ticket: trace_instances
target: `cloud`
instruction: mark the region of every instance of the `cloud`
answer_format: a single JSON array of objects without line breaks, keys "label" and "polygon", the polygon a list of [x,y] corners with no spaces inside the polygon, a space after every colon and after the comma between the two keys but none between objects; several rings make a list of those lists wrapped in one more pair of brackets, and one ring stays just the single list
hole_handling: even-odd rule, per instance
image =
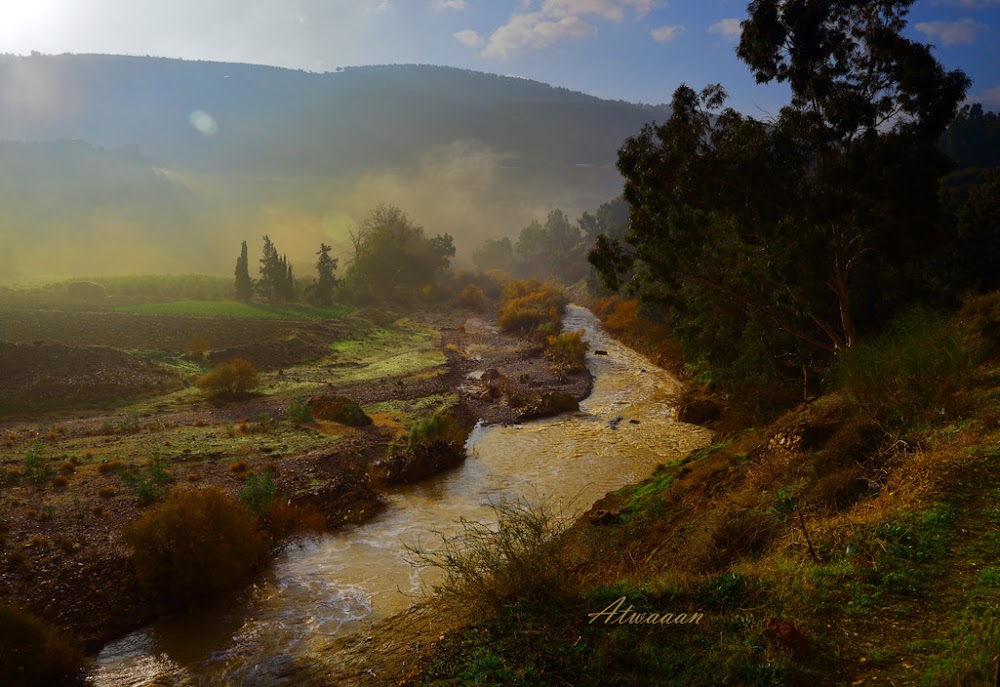
[{"label": "cloud", "polygon": [[626,8],[631,8],[638,17],[643,17],[649,12],[653,4],[652,0],[544,0],[542,7],[543,12],[555,17],[584,16],[596,16],[609,21],[620,22],[624,20]]},{"label": "cloud", "polygon": [[966,45],[974,42],[979,32],[990,29],[987,25],[969,18],[951,22],[924,22],[915,24],[915,28],[933,40],[938,40],[944,45]]},{"label": "cloud", "polygon": [[488,43],[482,52],[482,57],[506,59],[514,52],[520,49],[540,50],[568,39],[591,37],[597,36],[597,29],[583,21],[580,17],[569,16],[554,20],[549,18],[541,11],[513,16],[508,23],[496,30],[491,36]]},{"label": "cloud", "polygon": [[724,18],[719,21],[711,25],[708,30],[712,33],[717,33],[727,38],[738,38],[741,34],[741,29],[740,20],[736,18]]},{"label": "cloud", "polygon": [[980,102],[985,105],[992,107],[1000,107],[1000,85],[986,90],[977,96],[968,99],[969,102]]},{"label": "cloud", "polygon": [[527,0],[520,3],[521,11],[514,13],[506,23],[494,31],[482,52],[483,58],[506,59],[519,50],[541,50],[566,40],[596,37],[598,33],[597,27],[587,21],[592,19],[620,23],[630,14],[638,19],[644,17],[655,5],[660,4],[659,0],[542,0],[540,7],[534,11],[527,11],[535,5]]},{"label": "cloud", "polygon": [[654,41],[661,43],[666,43],[672,41],[679,36],[683,32],[685,27],[678,25],[672,26],[665,26],[651,30],[650,34]]},{"label": "cloud", "polygon": [[476,31],[469,29],[453,33],[454,38],[460,43],[466,47],[475,48],[481,47],[486,40]]},{"label": "cloud", "polygon": [[440,12],[448,10],[465,10],[467,7],[466,0],[432,0],[431,5],[432,9],[437,12]]}]

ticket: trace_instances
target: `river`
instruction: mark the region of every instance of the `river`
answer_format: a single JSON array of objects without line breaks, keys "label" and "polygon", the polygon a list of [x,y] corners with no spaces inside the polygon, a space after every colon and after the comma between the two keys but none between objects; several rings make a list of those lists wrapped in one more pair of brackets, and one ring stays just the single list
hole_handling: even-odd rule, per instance
[{"label": "river", "polygon": [[516,426],[476,427],[467,443],[468,458],[461,467],[421,483],[389,492],[389,506],[379,516],[359,526],[289,545],[275,562],[265,580],[248,594],[246,602],[226,611],[215,611],[159,622],[107,645],[91,664],[88,678],[95,687],[161,687],[237,685],[266,681],[261,665],[272,667],[283,657],[303,656],[340,635],[356,631],[411,606],[429,582],[432,572],[410,565],[407,545],[433,546],[440,536],[460,531],[459,518],[488,522],[495,517],[490,506],[503,498],[543,499],[567,514],[584,511],[607,492],[647,477],[658,464],[672,461],[709,442],[710,431],[673,420],[674,401],[681,387],[677,380],[644,357],[609,338],[589,310],[571,305],[563,321],[567,330],[585,330],[590,347],[586,362],[594,377],[594,388],[579,412]]}]

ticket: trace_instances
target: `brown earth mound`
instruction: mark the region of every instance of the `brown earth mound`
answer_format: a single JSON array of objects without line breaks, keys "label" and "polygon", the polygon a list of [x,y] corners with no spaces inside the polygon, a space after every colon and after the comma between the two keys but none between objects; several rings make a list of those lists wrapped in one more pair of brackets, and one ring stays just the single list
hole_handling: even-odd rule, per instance
[{"label": "brown earth mound", "polygon": [[369,426],[374,422],[355,401],[348,397],[335,395],[320,395],[309,399],[309,405],[315,419],[335,422],[354,427]]},{"label": "brown earth mound", "polygon": [[153,363],[114,349],[103,347],[73,347],[61,345],[37,345],[0,342],[0,378],[4,390],[0,398],[0,416],[26,412],[34,412],[73,407],[108,404],[152,393],[164,393],[182,385],[177,375],[164,370]]}]

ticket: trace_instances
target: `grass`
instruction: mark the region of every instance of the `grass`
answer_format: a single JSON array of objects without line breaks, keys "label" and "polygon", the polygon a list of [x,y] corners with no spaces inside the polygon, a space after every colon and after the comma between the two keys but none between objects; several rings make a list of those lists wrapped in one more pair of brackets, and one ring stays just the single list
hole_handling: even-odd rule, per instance
[{"label": "grass", "polygon": [[235,301],[204,301],[196,300],[132,305],[115,308],[115,312],[125,313],[217,318],[276,320],[290,321],[294,320],[317,321],[342,318],[355,310],[349,306],[322,307],[310,305],[292,304],[270,304],[246,303]]}]

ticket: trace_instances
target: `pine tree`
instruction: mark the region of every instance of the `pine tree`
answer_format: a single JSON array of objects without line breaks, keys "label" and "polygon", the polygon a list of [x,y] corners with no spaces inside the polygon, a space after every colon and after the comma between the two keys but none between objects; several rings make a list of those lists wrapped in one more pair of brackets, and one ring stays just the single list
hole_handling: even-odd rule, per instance
[{"label": "pine tree", "polygon": [[236,298],[243,302],[248,302],[252,296],[253,292],[253,282],[249,276],[248,265],[248,250],[246,241],[242,241],[241,254],[236,263],[235,276],[236,279],[235,284]]}]

